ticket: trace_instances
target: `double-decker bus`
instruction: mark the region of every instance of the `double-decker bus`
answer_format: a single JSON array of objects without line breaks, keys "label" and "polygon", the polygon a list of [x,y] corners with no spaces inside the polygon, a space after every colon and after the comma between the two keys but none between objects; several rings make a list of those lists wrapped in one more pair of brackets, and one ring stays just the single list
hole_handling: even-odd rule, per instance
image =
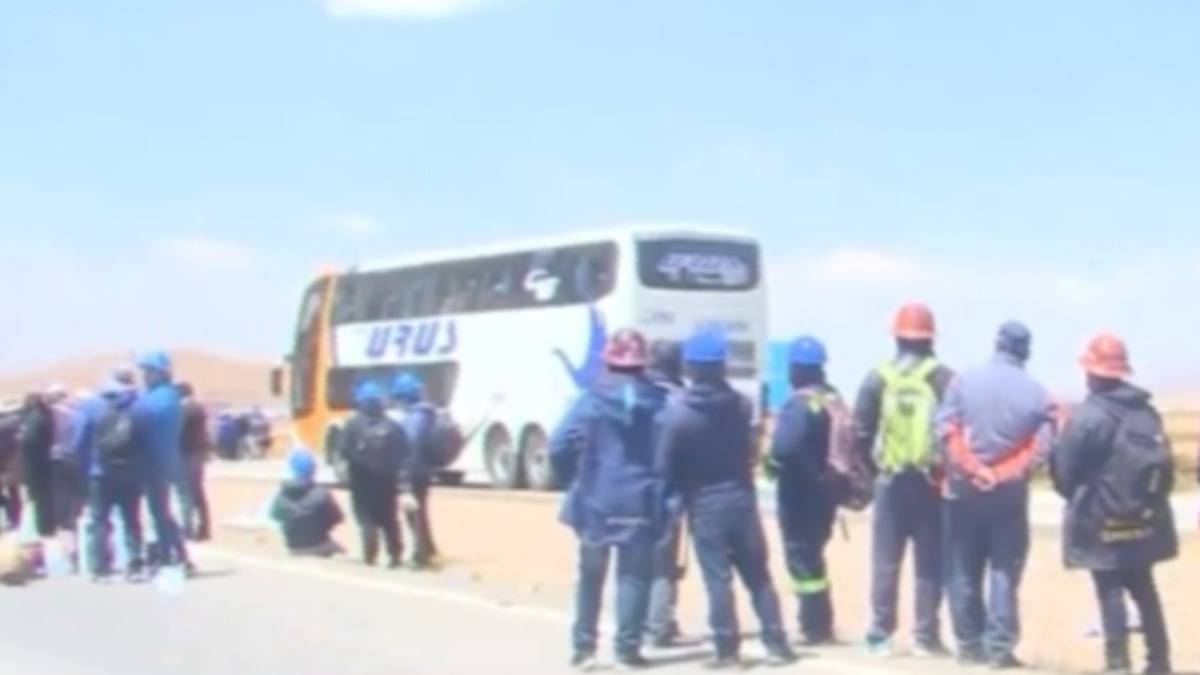
[{"label": "double-decker bus", "polygon": [[760,247],[755,237],[733,229],[687,225],[633,225],[608,230],[380,260],[318,275],[302,293],[286,379],[279,368],[271,376],[277,393],[285,391],[297,441],[323,455],[342,478],[345,470],[333,451],[357,383],[371,378],[386,386],[405,370],[419,377],[431,402],[446,409],[462,428],[467,443],[441,474],[446,481],[489,482],[498,488],[554,489],[556,481],[547,458],[546,441],[572,400],[602,369],[602,348],[608,331],[625,325],[639,329],[650,339],[682,339],[701,325],[719,324],[730,340],[729,381],[759,406],[760,366],[766,327],[766,303]]}]

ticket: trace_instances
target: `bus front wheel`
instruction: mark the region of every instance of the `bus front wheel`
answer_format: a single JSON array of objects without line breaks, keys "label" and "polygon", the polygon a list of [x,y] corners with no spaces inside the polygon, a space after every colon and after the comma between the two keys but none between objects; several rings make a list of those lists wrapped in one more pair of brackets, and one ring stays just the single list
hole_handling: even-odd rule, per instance
[{"label": "bus front wheel", "polygon": [[522,468],[519,454],[513,446],[512,440],[507,431],[502,427],[493,427],[488,433],[485,442],[485,461],[493,488],[510,490],[522,488]]},{"label": "bus front wheel", "polygon": [[549,460],[546,435],[540,427],[530,426],[523,431],[520,446],[522,463],[527,481],[531,489],[543,491],[552,491],[558,487],[558,482]]}]

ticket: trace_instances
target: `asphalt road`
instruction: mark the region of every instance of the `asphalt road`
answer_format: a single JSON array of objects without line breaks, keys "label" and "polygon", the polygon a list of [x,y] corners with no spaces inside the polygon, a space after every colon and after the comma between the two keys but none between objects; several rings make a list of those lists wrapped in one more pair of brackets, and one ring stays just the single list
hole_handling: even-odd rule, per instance
[{"label": "asphalt road", "polygon": [[[502,675],[569,673],[565,616],[560,609],[506,606],[472,595],[452,592],[386,573],[351,573],[316,564],[209,553],[198,554],[204,576],[189,582],[179,595],[165,595],[153,586],[94,585],[80,578],[48,580],[18,589],[0,588],[0,672],[26,675],[208,675],[248,674],[325,675],[342,672],[357,675],[461,675],[478,672]],[[814,675],[890,675],[902,673],[956,672],[952,666],[901,659],[887,663],[827,654],[808,658],[796,667]],[[679,651],[648,653],[658,664],[657,673],[699,674],[708,649],[701,645]],[[758,651],[747,644],[747,657]]]}]

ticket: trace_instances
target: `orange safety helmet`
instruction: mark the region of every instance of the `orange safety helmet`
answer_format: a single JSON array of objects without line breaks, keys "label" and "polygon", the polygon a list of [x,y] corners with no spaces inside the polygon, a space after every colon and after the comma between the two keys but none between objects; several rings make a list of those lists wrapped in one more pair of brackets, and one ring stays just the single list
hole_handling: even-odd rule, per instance
[{"label": "orange safety helmet", "polygon": [[1132,374],[1126,344],[1118,337],[1109,333],[1101,333],[1090,340],[1079,360],[1080,364],[1087,373],[1099,377],[1113,379],[1122,379]]},{"label": "orange safety helmet", "polygon": [[934,315],[927,305],[913,302],[904,304],[899,308],[894,316],[892,326],[892,333],[895,338],[914,340],[924,340],[933,339],[936,331]]},{"label": "orange safety helmet", "polygon": [[623,368],[636,368],[645,367],[647,360],[647,344],[645,338],[639,331],[628,328],[623,328],[614,332],[608,339],[603,352],[603,359],[606,364],[612,367]]}]

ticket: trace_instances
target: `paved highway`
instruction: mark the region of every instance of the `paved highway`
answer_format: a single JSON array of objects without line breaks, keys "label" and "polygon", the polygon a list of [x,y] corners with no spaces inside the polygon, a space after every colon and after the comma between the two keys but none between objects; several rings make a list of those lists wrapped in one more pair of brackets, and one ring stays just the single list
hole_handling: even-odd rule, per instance
[{"label": "paved highway", "polygon": [[[94,585],[79,578],[52,580],[17,589],[0,589],[0,672],[27,675],[221,675],[236,673],[319,675],[342,672],[357,675],[457,675],[485,672],[495,675],[567,674],[566,620],[560,609],[507,607],[478,597],[421,585],[398,574],[341,571],[326,564],[242,556],[208,550],[198,555],[207,576],[191,581],[180,595],[164,595],[152,586]],[[899,659],[892,665],[827,655],[808,659],[800,667],[814,675],[885,675],[933,671],[953,672],[951,667]],[[653,654],[662,673],[700,674],[707,650],[703,647]]]}]

